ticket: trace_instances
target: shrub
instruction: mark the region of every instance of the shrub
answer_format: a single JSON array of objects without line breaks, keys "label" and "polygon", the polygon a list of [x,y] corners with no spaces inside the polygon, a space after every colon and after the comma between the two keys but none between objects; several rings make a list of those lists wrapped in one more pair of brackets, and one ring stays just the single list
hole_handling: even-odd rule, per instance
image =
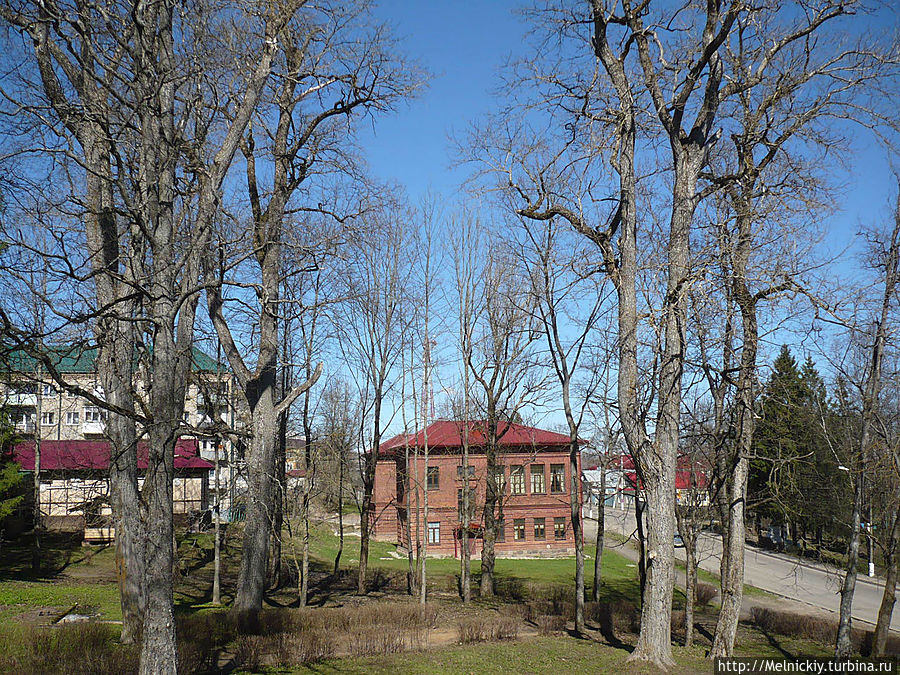
[{"label": "shrub", "polygon": [[515,617],[502,617],[497,621],[495,634],[496,640],[514,640],[518,638],[519,622]]},{"label": "shrub", "polygon": [[469,644],[487,641],[491,636],[491,631],[488,623],[484,618],[469,617],[460,620],[457,626],[459,642],[462,644]]},{"label": "shrub", "polygon": [[618,634],[638,632],[640,627],[638,614],[634,605],[626,600],[620,599],[609,602],[590,602],[585,604],[585,619],[598,626],[607,640],[614,640]]},{"label": "shrub", "polygon": [[515,602],[522,602],[528,597],[527,588],[524,582],[520,579],[514,578],[501,578],[495,580],[496,595],[503,600]]},{"label": "shrub", "polygon": [[832,642],[835,638],[837,630],[837,622],[805,614],[774,610],[760,607],[752,607],[751,612],[751,622],[764,631],[788,636],[805,638],[825,644]]},{"label": "shrub", "polygon": [[271,648],[271,643],[267,644],[268,641],[265,636],[255,635],[241,635],[237,640],[234,658],[235,665],[239,668],[251,671],[259,670],[264,653]]},{"label": "shrub", "polygon": [[418,636],[401,629],[394,627],[380,626],[376,624],[361,628],[349,635],[349,649],[352,656],[370,656],[383,655],[402,652],[408,644],[414,642],[418,645]]},{"label": "shrub", "polygon": [[9,654],[0,661],[0,671],[5,672],[87,675],[115,675],[135,672],[138,668],[139,648],[135,646],[124,646],[117,643],[115,632],[108,624],[86,623],[49,627],[34,627],[26,631],[23,637],[23,651],[19,654]]},{"label": "shrub", "polygon": [[315,663],[334,656],[334,644],[329,635],[321,631],[310,630],[284,636],[280,646],[279,662],[284,665],[291,666]]},{"label": "shrub", "polygon": [[673,610],[671,614],[670,624],[672,633],[675,634],[675,633],[683,635],[685,634],[686,620],[686,615],[684,611],[677,610]]},{"label": "shrub", "polygon": [[696,592],[695,596],[697,605],[701,607],[708,605],[718,594],[718,588],[712,584],[700,583],[696,587]]},{"label": "shrub", "polygon": [[564,617],[552,615],[543,615],[537,617],[535,621],[540,635],[550,635],[564,631],[566,627],[566,621]]}]

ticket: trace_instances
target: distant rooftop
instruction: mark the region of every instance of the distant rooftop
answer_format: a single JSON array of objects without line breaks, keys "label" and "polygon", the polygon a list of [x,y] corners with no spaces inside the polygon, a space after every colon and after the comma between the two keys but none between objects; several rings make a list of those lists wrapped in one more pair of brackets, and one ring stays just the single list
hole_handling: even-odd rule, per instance
[{"label": "distant rooftop", "polygon": [[[57,370],[63,374],[88,374],[96,372],[95,363],[98,351],[97,347],[86,347],[82,345],[59,345],[46,348],[49,357]],[[7,368],[10,372],[33,373],[37,367],[37,359],[21,350],[12,350],[0,363],[0,371]],[[196,372],[217,372],[216,360],[196,347],[192,347],[193,357],[192,369]],[[224,373],[228,370],[226,364],[219,364],[219,371]]]},{"label": "distant rooftop", "polygon": [[[483,446],[485,439],[486,421],[471,421],[467,422],[444,420],[434,422],[427,427],[427,431],[429,448],[435,449],[446,448],[458,448],[462,446],[464,431],[468,425],[468,442],[471,447]],[[548,431],[510,422],[499,422],[499,431],[502,435],[499,442],[500,448],[545,447],[567,446],[570,440],[568,435]],[[424,448],[425,432],[421,430],[412,434],[400,434],[383,443],[379,451],[386,452],[398,450],[405,447],[414,448]]]},{"label": "distant rooftop", "polygon": [[[45,440],[41,442],[41,470],[108,470],[110,462],[111,445],[109,441],[105,440],[77,440],[51,441]],[[215,466],[198,455],[198,443],[197,439],[179,438],[176,442],[174,462],[175,469],[210,469]],[[35,441],[23,441],[15,445],[11,454],[13,460],[19,463],[22,471],[34,471],[35,457]],[[144,442],[138,442],[138,468],[142,470],[147,469],[148,445]]]}]

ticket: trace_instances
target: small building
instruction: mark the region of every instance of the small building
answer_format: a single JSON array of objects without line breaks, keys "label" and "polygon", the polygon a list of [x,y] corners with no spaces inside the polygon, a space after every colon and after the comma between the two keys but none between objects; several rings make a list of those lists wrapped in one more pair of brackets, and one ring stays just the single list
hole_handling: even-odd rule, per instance
[{"label": "small building", "polygon": [[[427,475],[424,463],[425,433],[401,434],[382,444],[376,470],[372,512],[374,523],[373,538],[394,542],[404,548],[410,545],[406,533],[407,519],[413,542],[420,536],[427,537],[428,553],[434,555],[459,556],[464,538],[475,558],[480,556],[482,546],[477,543],[485,524],[483,515],[487,482],[487,460],[484,449],[484,422],[468,422],[469,459],[465,478],[462,464],[464,423],[459,421],[437,421],[427,427],[429,457]],[[575,544],[571,516],[572,475],[569,458],[569,436],[517,424],[503,422],[500,431],[497,480],[500,487],[503,518],[495,549],[497,556],[551,556],[572,553]],[[470,511],[467,519],[463,512],[463,487],[466,480],[469,486]],[[581,490],[580,452],[576,469],[576,490]],[[428,494],[427,520],[424,513],[424,492]]]},{"label": "small building", "polygon": [[[80,531],[111,526],[111,511],[109,497],[109,472],[111,444],[106,439],[90,440],[41,441],[41,466],[40,509],[44,527],[57,530]],[[198,441],[192,438],[181,438],[176,443],[174,460],[175,474],[173,482],[173,507],[176,519],[186,522],[190,518],[209,509],[209,475],[213,464],[199,456]],[[35,465],[35,441],[18,442],[13,449],[11,458],[19,464],[23,472],[33,473]],[[147,469],[148,447],[144,442],[138,444],[139,487],[143,482],[143,474]]]},{"label": "small building", "polygon": [[[68,443],[105,442],[107,411],[77,392],[88,392],[101,401],[105,398],[97,367],[98,349],[84,344],[46,346],[46,355],[62,383],[55,381],[40,362],[24,351],[12,350],[0,365],[0,404],[8,413],[18,436],[29,441],[38,437],[47,448],[49,443]],[[241,431],[248,421],[246,408],[237,392],[234,377],[226,366],[194,346],[191,373],[185,394],[182,439],[193,438],[199,446],[199,457],[208,461],[208,484],[213,490],[212,502],[217,503],[226,519],[230,519],[234,509],[231,504],[243,503],[247,487],[243,444],[238,435],[227,431]],[[147,400],[146,364],[137,359],[133,390],[138,400]],[[93,447],[89,445],[70,445],[66,448]],[[219,495],[214,494],[217,483]]]},{"label": "small building", "polygon": [[[677,457],[676,472],[676,503],[683,506],[700,507],[709,507],[709,472],[704,462],[690,455],[682,453]],[[614,458],[614,465],[621,474],[621,486],[618,491],[625,499],[623,504],[633,505],[635,488],[642,489],[633,458],[626,454]]]}]

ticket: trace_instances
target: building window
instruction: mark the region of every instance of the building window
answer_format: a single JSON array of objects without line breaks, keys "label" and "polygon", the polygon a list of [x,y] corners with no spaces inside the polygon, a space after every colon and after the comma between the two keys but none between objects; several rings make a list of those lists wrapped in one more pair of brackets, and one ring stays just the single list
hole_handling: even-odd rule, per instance
[{"label": "building window", "polygon": [[427,489],[439,489],[439,467],[429,467],[427,471]]},{"label": "building window", "polygon": [[495,467],[493,471],[493,475],[496,487],[496,492],[497,496],[504,496],[506,487],[505,471],[505,467]]},{"label": "building window", "polygon": [[429,522],[427,526],[428,534],[428,544],[440,544],[440,521],[437,522]]},{"label": "building window", "polygon": [[42,397],[55,397],[57,393],[55,387],[50,384],[42,384]]},{"label": "building window", "polygon": [[563,464],[550,464],[550,489],[551,493],[561,493],[565,492],[565,468]]},{"label": "building window", "polygon": [[[472,465],[468,465],[468,474],[469,478],[474,478],[475,474],[475,467]],[[463,467],[459,464],[457,467],[457,478],[462,480],[463,474]]]},{"label": "building window", "polygon": [[505,542],[505,522],[502,520],[497,523],[497,527],[496,540],[498,542]]},{"label": "building window", "polygon": [[41,413],[41,424],[45,426],[51,426],[55,424],[55,416],[54,412],[50,411],[46,411]]},{"label": "building window", "polygon": [[510,479],[511,495],[525,495],[525,477],[524,466],[519,465],[511,467]]},{"label": "building window", "polygon": [[97,423],[101,422],[103,418],[103,414],[101,410],[97,407],[92,406],[84,407],[84,423]]},{"label": "building window", "polygon": [[[469,509],[469,518],[470,520],[475,511],[475,493],[471,488],[468,493]],[[461,520],[465,513],[463,501],[463,491],[460,487],[457,491],[458,501],[458,513]]]},{"label": "building window", "polygon": [[545,518],[534,518],[534,536],[535,540],[541,540],[545,539]]},{"label": "building window", "polygon": [[530,469],[531,475],[531,494],[543,494],[546,492],[545,481],[545,473],[543,464],[532,464]]},{"label": "building window", "polygon": [[566,517],[555,517],[554,520],[554,538],[557,540],[566,540]]},{"label": "building window", "polygon": [[80,415],[79,411],[70,411],[65,413],[65,425],[78,425],[80,422]]},{"label": "building window", "polygon": [[514,519],[513,523],[514,533],[514,541],[525,541],[525,519]]}]

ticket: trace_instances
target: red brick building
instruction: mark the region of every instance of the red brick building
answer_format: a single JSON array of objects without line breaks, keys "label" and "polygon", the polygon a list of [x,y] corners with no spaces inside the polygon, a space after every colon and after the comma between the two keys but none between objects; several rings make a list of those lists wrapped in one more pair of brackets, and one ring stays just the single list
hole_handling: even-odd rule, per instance
[{"label": "red brick building", "polygon": [[[463,422],[438,420],[427,428],[429,452],[427,477],[424,464],[425,433],[398,435],[381,445],[373,495],[374,537],[406,547],[406,519],[410,519],[411,538],[416,541],[418,531],[427,538],[429,555],[461,555],[463,469],[462,464]],[[495,549],[498,556],[523,555],[560,555],[574,551],[574,536],[571,520],[571,479],[568,436],[521,425],[510,423],[502,429],[498,459],[498,484],[502,487],[503,521]],[[471,535],[469,545],[474,556],[480,556],[481,546],[477,532],[482,529],[487,473],[482,422],[469,422],[469,488]],[[423,517],[423,488],[427,490],[429,500],[427,519]],[[407,447],[410,459],[408,468],[405,460]],[[582,503],[578,479],[578,504]],[[580,454],[577,469],[580,478]]]}]

